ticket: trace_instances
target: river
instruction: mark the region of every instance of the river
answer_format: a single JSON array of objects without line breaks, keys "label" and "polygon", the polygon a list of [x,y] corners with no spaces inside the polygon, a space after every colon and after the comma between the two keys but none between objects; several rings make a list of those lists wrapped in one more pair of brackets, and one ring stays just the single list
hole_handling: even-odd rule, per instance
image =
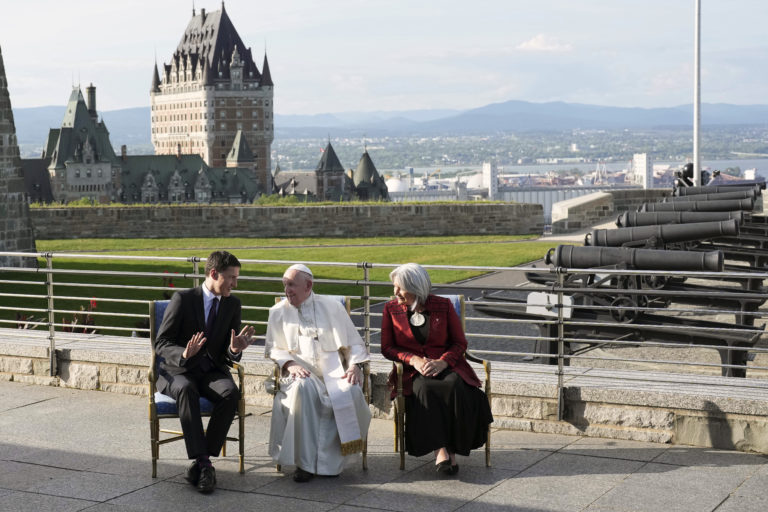
[{"label": "river", "polygon": [[[596,163],[567,163],[563,164],[544,164],[510,165],[504,166],[500,171],[505,174],[541,174],[551,171],[566,171],[577,169],[585,173],[594,172],[596,168]],[[759,174],[768,177],[768,158],[762,159],[705,160],[701,161],[703,168],[710,170],[722,170],[732,167],[738,167],[743,171],[747,169],[756,168]],[[480,172],[482,166],[451,166],[432,167],[414,167],[414,174],[417,178],[427,173],[434,173],[439,167],[442,174],[449,176],[461,171],[467,170]],[[611,162],[605,164],[607,171],[614,172],[629,168],[629,162]],[[389,175],[408,174],[406,169],[384,169],[379,172]],[[676,167],[680,166],[685,162],[677,161],[654,161],[653,164],[668,164]]]}]

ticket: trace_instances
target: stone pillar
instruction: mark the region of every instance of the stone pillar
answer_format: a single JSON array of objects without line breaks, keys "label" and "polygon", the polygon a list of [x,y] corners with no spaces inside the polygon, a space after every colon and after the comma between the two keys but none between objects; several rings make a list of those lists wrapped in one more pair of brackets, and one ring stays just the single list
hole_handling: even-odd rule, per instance
[{"label": "stone pillar", "polygon": [[[2,54],[0,48],[0,251],[19,252],[35,252],[35,241],[25,191],[20,158]],[[0,256],[0,266],[15,266],[32,267],[36,265],[36,260],[32,258],[21,258]]]}]

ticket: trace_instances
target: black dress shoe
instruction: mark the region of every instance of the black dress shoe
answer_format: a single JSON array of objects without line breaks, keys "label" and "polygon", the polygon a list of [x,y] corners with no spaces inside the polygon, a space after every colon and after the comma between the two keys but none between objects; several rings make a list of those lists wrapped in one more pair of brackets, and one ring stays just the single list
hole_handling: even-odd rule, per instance
[{"label": "black dress shoe", "polygon": [[186,469],[185,478],[188,482],[194,486],[196,486],[199,480],[200,476],[201,469],[197,462],[198,461],[193,461],[190,466]]},{"label": "black dress shoe", "polygon": [[197,486],[198,491],[205,494],[213,492],[216,482],[215,469],[211,466],[206,466],[201,468],[200,473],[200,477]]},{"label": "black dress shoe", "polygon": [[307,482],[315,476],[313,474],[302,469],[297,467],[296,471],[293,475],[293,480],[298,483],[303,483]]}]

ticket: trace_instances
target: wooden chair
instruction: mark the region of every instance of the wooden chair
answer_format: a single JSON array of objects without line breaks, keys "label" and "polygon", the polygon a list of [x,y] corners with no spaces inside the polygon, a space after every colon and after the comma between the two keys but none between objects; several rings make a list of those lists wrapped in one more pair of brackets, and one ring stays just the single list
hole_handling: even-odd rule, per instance
[{"label": "wooden chair", "polygon": [[[170,301],[151,301],[149,305],[150,325],[150,338],[152,350],[151,364],[149,368],[148,378],[149,382],[149,414],[152,460],[152,477],[155,478],[157,474],[157,461],[159,457],[159,446],[165,444],[183,439],[183,433],[178,430],[165,429],[160,427],[160,420],[171,418],[178,418],[178,409],[174,399],[157,391],[156,387],[157,375],[157,358],[154,348],[157,331],[162,322],[165,311]],[[232,368],[237,372],[240,395],[237,412],[235,418],[238,423],[238,437],[227,437],[227,441],[234,441],[239,443],[239,472],[244,474],[244,452],[245,412],[244,371],[242,366],[235,363]],[[200,397],[200,404],[201,415],[209,418],[215,405],[206,398]],[[226,457],[226,441],[222,449],[222,455]],[[161,433],[172,435],[163,439],[159,438]]]},{"label": "wooden chair", "polygon": [[[404,471],[405,465],[405,439],[404,435],[405,425],[405,398],[403,394],[403,364],[400,362],[394,362],[397,375],[396,389],[397,393],[394,403],[394,425],[395,435],[394,450],[400,454],[400,469]],[[491,362],[486,360],[481,359],[473,355],[467,350],[464,355],[467,360],[473,362],[483,365],[486,377],[485,386],[485,392],[490,406],[491,402]],[[461,320],[462,329],[466,332],[465,308],[464,295],[439,295],[450,300]],[[485,452],[486,466],[491,467],[491,429],[489,424],[487,435],[487,440],[485,446]]]},{"label": "wooden chair", "polygon": [[[367,404],[371,404],[370,383],[370,364],[367,362],[363,364],[363,393]],[[276,395],[280,388],[281,368],[275,363],[272,386],[266,386],[270,393]],[[323,296],[335,299],[345,307],[348,315],[351,315],[351,302],[348,296],[332,295],[323,295]],[[363,470],[367,470],[367,435],[363,443],[362,460]],[[280,303],[286,297],[275,297],[275,304]],[[281,465],[277,463],[276,467],[277,471],[281,471]]]}]

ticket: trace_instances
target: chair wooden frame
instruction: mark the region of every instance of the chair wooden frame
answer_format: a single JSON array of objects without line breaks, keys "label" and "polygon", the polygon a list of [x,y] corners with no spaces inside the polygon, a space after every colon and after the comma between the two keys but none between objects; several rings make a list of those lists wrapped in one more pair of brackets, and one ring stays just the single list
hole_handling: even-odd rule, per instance
[{"label": "chair wooden frame", "polygon": [[[363,364],[363,393],[367,404],[371,404],[370,379],[370,365],[368,361]],[[276,395],[280,388],[281,368],[275,363],[273,378],[274,384],[272,393]],[[351,299],[347,296],[342,296],[326,295],[324,296],[337,298],[345,307],[347,314],[351,316]],[[367,459],[367,434],[363,444],[362,459],[362,464],[363,470],[368,470]],[[275,304],[279,303],[286,298],[283,297],[275,297]],[[280,464],[276,464],[276,470],[280,472],[282,468]]]},{"label": "chair wooden frame", "polygon": [[[152,463],[152,477],[157,478],[157,461],[159,457],[159,449],[161,445],[183,439],[183,431],[161,428],[160,419],[178,418],[178,414],[169,414],[159,413],[155,399],[157,375],[155,344],[155,339],[159,323],[156,312],[156,306],[161,303],[170,301],[151,301],[149,305],[150,327],[150,340],[152,349],[151,362],[148,373],[149,409],[148,407],[150,428]],[[233,369],[237,372],[240,395],[235,419],[238,423],[238,437],[228,436],[226,440],[238,443],[239,463],[239,473],[244,474],[245,428],[245,419],[247,415],[245,411],[245,378],[243,366],[233,362]],[[226,441],[222,448],[222,455],[226,457]],[[210,418],[210,412],[202,412],[201,416]],[[161,434],[169,434],[172,436],[161,439]]]},{"label": "chair wooden frame", "polygon": [[[400,470],[405,470],[405,439],[404,435],[405,425],[405,398],[403,392],[403,364],[399,362],[394,362],[397,377],[396,382],[396,397],[393,402],[394,408],[394,451],[400,454]],[[468,349],[463,353],[466,360],[483,365],[486,379],[484,388],[490,407],[491,403],[491,362],[472,355]],[[449,298],[455,306],[455,297],[458,301],[459,307],[457,312],[461,321],[462,328],[466,333],[465,306],[464,295],[442,295],[442,297]],[[485,460],[487,468],[491,466],[491,428],[489,424],[485,446]]]}]

